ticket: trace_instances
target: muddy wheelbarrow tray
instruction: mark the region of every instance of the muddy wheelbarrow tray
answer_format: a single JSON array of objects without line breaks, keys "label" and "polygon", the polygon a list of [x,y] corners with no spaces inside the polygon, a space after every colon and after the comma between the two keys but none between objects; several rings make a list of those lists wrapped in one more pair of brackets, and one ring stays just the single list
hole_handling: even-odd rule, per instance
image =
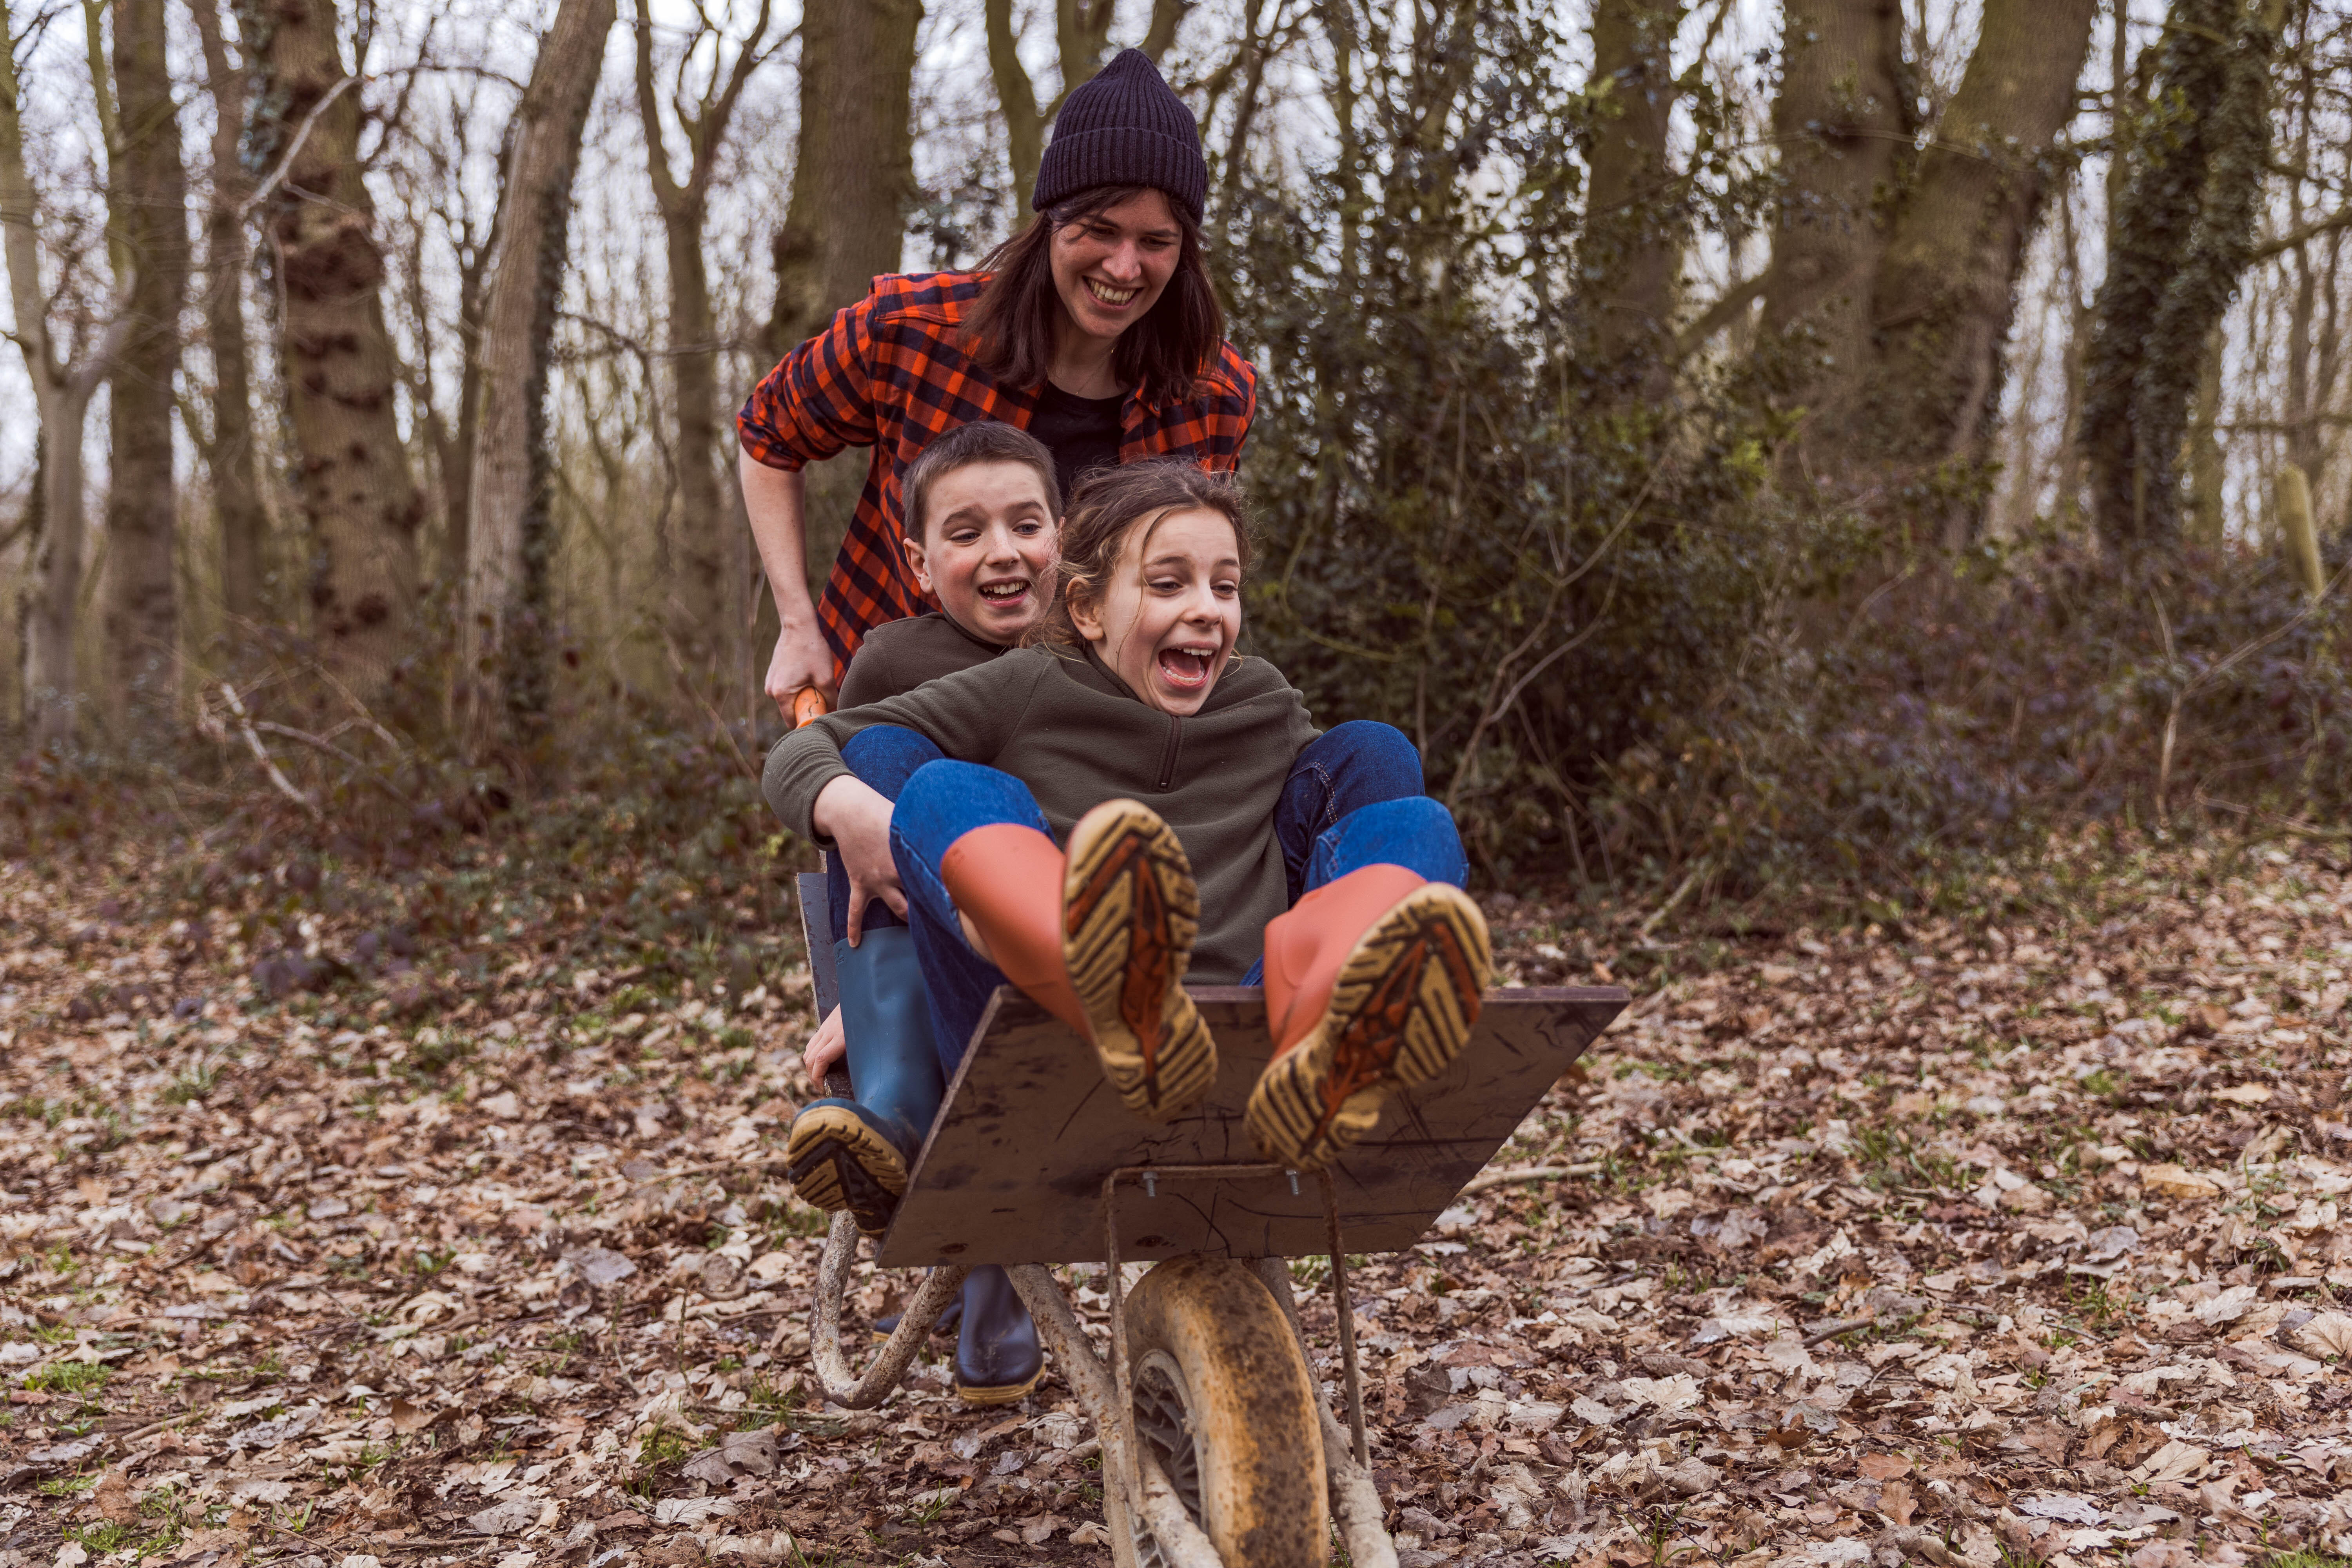
[{"label": "muddy wheelbarrow tray", "polygon": [[[1288,1568],[1323,1563],[1333,1521],[1356,1568],[1396,1563],[1370,1472],[1346,1256],[1412,1247],[1628,1000],[1621,987],[1490,990],[1472,1040],[1444,1075],[1391,1100],[1373,1132],[1326,1172],[1297,1172],[1263,1161],[1244,1123],[1246,1097],[1272,1054],[1262,991],[1254,987],[1192,987],[1219,1047],[1218,1079],[1200,1107],[1170,1125],[1149,1124],[1124,1110],[1085,1040],[1008,986],[986,1010],[874,1259],[878,1267],[929,1268],[892,1335],[863,1373],[854,1373],[839,1342],[840,1307],[862,1240],[846,1214],[836,1215],[821,1262],[811,1352],[826,1396],[844,1408],[870,1408],[889,1395],[971,1266],[1004,1264],[1056,1364],[1099,1433],[1108,1525],[1115,1563],[1201,1568]],[[1342,1428],[1321,1396],[1284,1258],[1328,1258],[1349,1422]],[[1097,1352],[1046,1264],[1106,1263],[1110,1353]],[[819,1007],[832,1005],[830,953],[811,943]],[[1122,1263],[1156,1262],[1133,1289],[1123,1289]],[[824,908],[819,879],[803,904]]]}]

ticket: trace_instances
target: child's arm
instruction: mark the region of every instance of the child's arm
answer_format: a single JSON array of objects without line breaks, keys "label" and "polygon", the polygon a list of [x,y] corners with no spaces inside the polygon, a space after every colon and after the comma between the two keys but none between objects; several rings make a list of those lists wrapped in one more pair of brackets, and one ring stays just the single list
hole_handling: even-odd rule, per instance
[{"label": "child's arm", "polygon": [[868,900],[878,897],[902,920],[908,911],[888,839],[892,804],[877,791],[849,773],[843,773],[821,790],[811,814],[818,832],[832,839],[849,881],[846,938],[853,948],[857,947],[862,931],[862,916]]}]

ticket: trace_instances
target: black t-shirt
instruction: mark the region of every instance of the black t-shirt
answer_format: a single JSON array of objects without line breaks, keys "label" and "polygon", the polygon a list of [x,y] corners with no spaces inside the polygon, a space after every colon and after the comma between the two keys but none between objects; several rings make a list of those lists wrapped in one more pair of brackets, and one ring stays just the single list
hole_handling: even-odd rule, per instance
[{"label": "black t-shirt", "polygon": [[1125,396],[1097,399],[1078,397],[1047,382],[1043,387],[1027,430],[1054,454],[1057,479],[1066,505],[1077,479],[1094,468],[1117,465],[1122,433],[1120,413]]}]

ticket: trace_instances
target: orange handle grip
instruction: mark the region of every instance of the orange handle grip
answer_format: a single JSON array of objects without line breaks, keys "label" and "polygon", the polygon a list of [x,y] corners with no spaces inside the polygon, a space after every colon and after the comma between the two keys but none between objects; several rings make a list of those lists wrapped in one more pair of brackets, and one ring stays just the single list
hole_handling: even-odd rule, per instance
[{"label": "orange handle grip", "polygon": [[800,689],[793,697],[792,713],[794,729],[802,727],[826,714],[831,709],[822,690],[814,687],[806,687]]}]

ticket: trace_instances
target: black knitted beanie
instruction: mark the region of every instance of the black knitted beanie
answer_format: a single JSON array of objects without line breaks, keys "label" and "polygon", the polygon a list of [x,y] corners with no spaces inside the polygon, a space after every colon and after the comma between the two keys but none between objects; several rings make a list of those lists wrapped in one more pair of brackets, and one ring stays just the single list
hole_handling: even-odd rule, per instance
[{"label": "black knitted beanie", "polygon": [[1198,224],[1203,216],[1207,174],[1195,121],[1145,54],[1129,47],[1069,95],[1056,117],[1053,136],[1041,159],[1032,207],[1043,211],[1090,188],[1107,185],[1143,185],[1161,190]]}]

